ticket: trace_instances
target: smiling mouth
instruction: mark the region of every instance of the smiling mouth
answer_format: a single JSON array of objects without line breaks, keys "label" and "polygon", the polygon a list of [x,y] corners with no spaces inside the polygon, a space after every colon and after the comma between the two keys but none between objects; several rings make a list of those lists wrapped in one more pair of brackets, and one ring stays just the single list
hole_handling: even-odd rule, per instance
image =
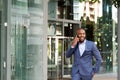
[{"label": "smiling mouth", "polygon": [[86,38],[84,37],[78,37],[81,39]]},{"label": "smiling mouth", "polygon": [[81,37],[78,39],[83,41],[85,38],[83,37]]}]

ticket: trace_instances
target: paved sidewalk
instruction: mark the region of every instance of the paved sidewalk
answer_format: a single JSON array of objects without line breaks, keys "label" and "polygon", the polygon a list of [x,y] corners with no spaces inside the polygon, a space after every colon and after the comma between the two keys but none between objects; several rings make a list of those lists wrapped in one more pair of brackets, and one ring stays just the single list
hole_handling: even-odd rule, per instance
[{"label": "paved sidewalk", "polygon": [[102,74],[96,74],[93,79],[94,80],[117,80],[117,73],[106,73]]},{"label": "paved sidewalk", "polygon": [[[106,73],[102,74],[96,74],[93,79],[94,80],[117,80],[117,73]],[[63,79],[47,79],[50,80],[71,80],[71,78],[65,78]]]}]

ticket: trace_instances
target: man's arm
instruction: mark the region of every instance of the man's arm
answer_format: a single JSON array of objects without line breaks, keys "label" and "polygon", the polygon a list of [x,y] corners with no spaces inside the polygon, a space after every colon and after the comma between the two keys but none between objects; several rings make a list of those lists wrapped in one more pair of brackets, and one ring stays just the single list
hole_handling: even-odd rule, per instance
[{"label": "man's arm", "polygon": [[74,50],[75,48],[71,46],[69,50],[66,52],[66,56],[67,58],[71,57],[74,52]]},{"label": "man's arm", "polygon": [[70,48],[66,53],[66,57],[68,58],[72,56],[70,55],[72,55],[77,44],[79,40],[80,39],[76,36],[72,42],[72,44]]},{"label": "man's arm", "polygon": [[98,49],[94,43],[93,42],[93,47],[92,51],[93,49],[93,54],[96,60],[96,62],[93,69],[94,71],[94,73],[98,73],[99,69],[101,65],[102,59],[101,55]]}]

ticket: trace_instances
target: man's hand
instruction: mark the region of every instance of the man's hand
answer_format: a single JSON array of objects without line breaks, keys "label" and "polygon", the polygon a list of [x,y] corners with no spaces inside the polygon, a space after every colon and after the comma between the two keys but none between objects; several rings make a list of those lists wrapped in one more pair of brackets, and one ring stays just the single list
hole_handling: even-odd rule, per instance
[{"label": "man's hand", "polygon": [[76,46],[78,41],[79,41],[79,38],[76,36],[73,41],[72,44],[73,48],[74,47]]},{"label": "man's hand", "polygon": [[95,73],[94,74],[93,72],[92,77],[94,77]]}]

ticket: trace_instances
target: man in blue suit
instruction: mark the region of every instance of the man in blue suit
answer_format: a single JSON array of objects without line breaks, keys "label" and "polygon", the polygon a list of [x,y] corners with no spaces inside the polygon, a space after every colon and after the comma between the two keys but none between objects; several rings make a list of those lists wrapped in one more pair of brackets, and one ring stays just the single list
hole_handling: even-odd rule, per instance
[{"label": "man in blue suit", "polygon": [[[76,31],[77,35],[73,41],[71,46],[66,53],[66,57],[68,58],[72,56],[73,53],[74,57],[74,63],[72,69],[72,80],[92,80],[92,79],[95,74],[96,73],[98,72],[100,67],[101,63],[102,60],[101,55],[99,51],[94,43],[94,42],[87,40],[86,39],[86,33],[84,29],[82,28],[78,28]],[[95,65],[92,65],[93,56],[95,59]]]}]

